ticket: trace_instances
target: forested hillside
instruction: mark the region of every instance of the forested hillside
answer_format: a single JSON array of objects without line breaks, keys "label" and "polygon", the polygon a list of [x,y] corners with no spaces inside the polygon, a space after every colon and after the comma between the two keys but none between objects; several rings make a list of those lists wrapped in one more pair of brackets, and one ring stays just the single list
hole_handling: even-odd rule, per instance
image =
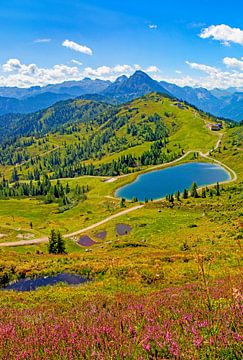
[{"label": "forested hillside", "polygon": [[111,105],[98,101],[77,99],[58,103],[48,109],[25,116],[21,115],[5,116],[0,119],[3,124],[9,124],[2,127],[0,154],[0,167],[2,175],[13,181],[20,180],[39,180],[42,175],[52,178],[61,178],[85,175],[105,175],[110,176],[124,174],[138,170],[144,166],[169,162],[181,156],[188,150],[204,150],[215,144],[215,135],[206,128],[207,123],[216,121],[216,119],[207,115],[184,103],[158,93],[152,93],[129,103],[117,106]]}]

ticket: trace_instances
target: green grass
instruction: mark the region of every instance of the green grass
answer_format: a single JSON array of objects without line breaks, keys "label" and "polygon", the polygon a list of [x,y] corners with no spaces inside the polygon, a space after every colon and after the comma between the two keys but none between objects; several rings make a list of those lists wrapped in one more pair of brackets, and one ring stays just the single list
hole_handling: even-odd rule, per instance
[{"label": "green grass", "polygon": [[[121,289],[125,291],[143,292],[151,291],[165,286],[182,284],[198,280],[198,259],[201,255],[205,260],[205,269],[209,279],[240,273],[240,247],[238,241],[242,236],[239,226],[242,199],[240,199],[240,190],[232,186],[223,191],[220,197],[201,199],[189,199],[177,204],[171,209],[166,202],[156,202],[148,203],[144,208],[113,220],[86,234],[95,239],[98,243],[90,248],[91,252],[86,252],[86,248],[78,246],[70,239],[66,240],[68,254],[61,256],[47,255],[47,244],[25,247],[4,248],[0,250],[2,262],[1,266],[7,271],[14,268],[11,277],[26,276],[33,276],[39,274],[49,274],[64,271],[75,272],[84,275],[90,274],[95,281],[82,291],[95,292],[97,289],[97,283],[100,290],[106,292],[114,292]],[[117,236],[115,228],[117,223],[129,224],[132,228],[129,234],[122,236]],[[99,240],[95,238],[95,233],[102,230],[107,231],[107,236],[105,240]]]},{"label": "green grass", "polygon": [[[156,113],[160,115],[164,123],[170,131],[168,149],[172,154],[180,155],[183,148],[185,151],[192,150],[205,152],[214,147],[217,140],[217,134],[211,131],[206,128],[206,123],[213,121],[211,119],[188,106],[184,109],[178,108],[175,104],[176,102],[156,94],[151,94],[136,100],[122,106],[118,116],[132,115],[128,122],[130,124],[139,124],[147,122],[147,117]],[[80,123],[78,126],[78,131],[71,134],[60,134],[59,132],[51,133],[44,137],[45,143],[40,145],[37,138],[35,143],[30,146],[25,147],[26,153],[33,157],[39,156],[44,157],[46,153],[58,147],[62,153],[64,150],[64,143],[69,144],[76,142],[81,142],[88,138],[91,134],[102,133],[105,124],[100,126],[93,124],[90,128],[85,124]],[[127,142],[126,149],[112,153],[108,152],[109,142],[107,146],[107,154],[100,159],[90,159],[84,163],[92,162],[96,165],[110,162],[117,159],[121,156],[130,154],[139,156],[145,151],[150,150],[151,142],[146,142],[143,138],[134,137],[127,133],[127,124],[115,131],[115,136],[120,140],[124,138]],[[11,177],[12,166],[0,167],[1,172],[7,178]],[[28,160],[26,166],[22,166],[22,171],[18,165],[19,173],[27,175],[28,171],[32,169]],[[156,125],[151,123],[150,126],[153,127]],[[169,114],[168,118],[165,114]],[[22,139],[27,141],[27,138]]]}]

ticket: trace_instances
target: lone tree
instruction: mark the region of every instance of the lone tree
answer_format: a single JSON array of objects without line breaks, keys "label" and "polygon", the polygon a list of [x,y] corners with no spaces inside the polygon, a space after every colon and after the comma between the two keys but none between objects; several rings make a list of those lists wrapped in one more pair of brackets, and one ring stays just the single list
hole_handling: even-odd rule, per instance
[{"label": "lone tree", "polygon": [[66,253],[65,244],[65,243],[59,231],[57,232],[56,233],[54,229],[52,229],[49,237],[48,250],[50,254],[61,254]]},{"label": "lone tree", "polygon": [[121,198],[120,203],[120,207],[122,208],[126,207],[126,202],[125,198]]},{"label": "lone tree", "polygon": [[195,198],[198,198],[197,185],[195,182],[193,182],[190,190],[191,196]]}]

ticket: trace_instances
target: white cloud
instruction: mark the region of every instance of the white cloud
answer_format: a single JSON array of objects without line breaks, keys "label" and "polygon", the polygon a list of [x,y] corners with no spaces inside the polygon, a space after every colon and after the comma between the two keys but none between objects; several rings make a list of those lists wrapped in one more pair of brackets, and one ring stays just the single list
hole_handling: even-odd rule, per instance
[{"label": "white cloud", "polygon": [[72,58],[71,62],[77,65],[82,66],[83,65],[80,61],[73,59]]},{"label": "white cloud", "polygon": [[150,29],[157,29],[158,27],[158,25],[154,24],[150,24],[148,25]]},{"label": "white cloud", "polygon": [[203,29],[199,36],[203,39],[209,38],[211,37],[215,40],[221,41],[224,45],[230,45],[230,43],[234,43],[238,44],[243,45],[243,31],[239,28],[233,28],[227,25],[223,24],[219,25],[214,25],[210,26],[207,28]]},{"label": "white cloud", "polygon": [[62,44],[62,46],[66,47],[78,52],[88,55],[92,55],[93,53],[92,49],[84,45],[79,44],[73,41],[67,40],[65,40]]},{"label": "white cloud", "polygon": [[178,70],[175,70],[175,73],[180,74],[182,74],[182,71]]},{"label": "white cloud", "polygon": [[49,84],[59,83],[70,80],[80,80],[85,77],[89,77],[93,79],[97,78],[114,81],[118,76],[125,75],[130,76],[137,70],[142,70],[149,73],[155,80],[164,80],[182,86],[193,86],[209,88],[227,88],[231,86],[236,87],[243,87],[243,58],[238,59],[227,57],[223,59],[223,64],[227,67],[223,70],[209,65],[187,61],[186,63],[191,69],[195,70],[195,76],[185,74],[185,70],[182,75],[178,69],[176,72],[177,76],[173,77],[165,77],[161,72],[159,68],[154,65],[144,68],[138,64],[118,64],[114,66],[102,66],[95,68],[91,67],[81,68],[78,66],[69,66],[62,64],[57,64],[48,68],[40,67],[35,64],[24,64],[17,58],[10,59],[4,64],[0,66],[0,86],[12,86],[27,87],[39,85],[42,86]]},{"label": "white cloud", "polygon": [[[48,68],[39,67],[35,64],[24,64],[18,59],[10,59],[0,67],[0,86],[12,86],[27,87],[39,85],[42,86],[49,84],[62,83],[60,82],[71,80],[80,80],[85,77],[89,77],[93,79],[97,78],[114,81],[118,76],[123,75],[131,76],[136,70],[143,70],[141,66],[137,64],[130,65],[126,64],[120,64],[113,66],[101,66],[96,68],[88,67],[84,69],[80,69],[79,66],[69,66],[62,64],[57,64],[52,67]],[[143,71],[150,70],[154,76],[159,70],[156,66],[152,65]],[[75,60],[74,64],[78,65],[77,60]]]},{"label": "white cloud", "polygon": [[46,43],[51,42],[51,39],[49,38],[42,38],[38,39],[36,39],[35,38],[34,43]]},{"label": "white cloud", "polygon": [[191,29],[196,28],[201,28],[206,25],[204,22],[192,22],[188,24],[188,28],[193,28]]},{"label": "white cloud", "polygon": [[35,64],[25,64],[21,63],[19,59],[9,59],[6,63],[1,66],[3,75],[0,78],[0,85],[5,86],[13,86],[26,87],[38,85],[42,86],[51,83],[58,83],[67,80],[74,80],[80,78],[80,72],[77,67],[71,67],[61,64],[57,64],[50,68],[43,68],[39,67]]},{"label": "white cloud", "polygon": [[194,69],[205,72],[208,74],[213,74],[214,72],[214,74],[218,72],[218,70],[214,67],[202,64],[189,62],[190,61],[186,61],[186,64],[190,66],[193,70]]},{"label": "white cloud", "polygon": [[225,57],[223,60],[223,62],[227,67],[232,68],[237,68],[242,71],[243,71],[243,56],[240,61],[236,58]]},{"label": "white cloud", "polygon": [[96,77],[100,78],[104,80],[111,80],[111,81],[115,80],[118,76],[122,75],[126,75],[129,76],[135,72],[137,70],[142,70],[142,68],[139,64],[129,65],[126,64],[122,65],[118,64],[118,65],[112,67],[106,66],[101,66],[97,68],[86,67],[83,72],[84,76],[87,76],[92,78],[96,78]]},{"label": "white cloud", "polygon": [[144,70],[145,72],[150,73],[160,73],[160,69],[156,66],[150,66]]},{"label": "white cloud", "polygon": [[[221,69],[207,65],[193,62],[186,61],[186,64],[190,66],[193,70],[198,70],[206,75],[197,77],[187,76],[187,75],[180,78],[174,78],[166,79],[167,81],[175,83],[180,86],[187,86],[185,85],[200,87],[204,87],[210,89],[217,87],[218,88],[239,87],[243,87],[243,72],[234,70],[232,71],[224,71]],[[227,65],[226,63],[228,63],[230,67],[236,67],[236,64],[237,59],[231,60],[227,59],[222,61]],[[241,71],[239,62],[242,60],[238,60],[237,64]],[[232,65],[232,61],[235,64],[235,66]]]},{"label": "white cloud", "polygon": [[9,59],[6,63],[2,65],[2,68],[4,72],[10,72],[20,70],[22,65],[21,64],[19,60],[14,58],[15,59]]}]

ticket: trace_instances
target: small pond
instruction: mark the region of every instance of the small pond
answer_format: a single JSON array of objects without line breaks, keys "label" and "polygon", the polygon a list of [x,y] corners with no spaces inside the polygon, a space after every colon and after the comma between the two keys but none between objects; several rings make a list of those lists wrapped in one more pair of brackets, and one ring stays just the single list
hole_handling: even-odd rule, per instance
[{"label": "small pond", "polygon": [[222,167],[216,164],[200,162],[191,162],[163,169],[152,171],[138,176],[135,181],[118,189],[116,192],[116,197],[122,197],[129,200],[136,198],[140,201],[154,199],[152,200],[163,198],[168,194],[172,194],[179,190],[181,193],[186,187],[188,190],[194,181],[199,186],[204,186],[219,182],[225,181],[230,179],[230,174]]},{"label": "small pond", "polygon": [[89,280],[80,276],[75,274],[61,273],[53,276],[45,276],[32,279],[30,278],[21,279],[2,288],[2,290],[26,291],[31,291],[37,289],[37,288],[49,285],[55,285],[58,283],[64,283],[70,285],[76,285],[84,283],[88,281],[90,281]]}]

